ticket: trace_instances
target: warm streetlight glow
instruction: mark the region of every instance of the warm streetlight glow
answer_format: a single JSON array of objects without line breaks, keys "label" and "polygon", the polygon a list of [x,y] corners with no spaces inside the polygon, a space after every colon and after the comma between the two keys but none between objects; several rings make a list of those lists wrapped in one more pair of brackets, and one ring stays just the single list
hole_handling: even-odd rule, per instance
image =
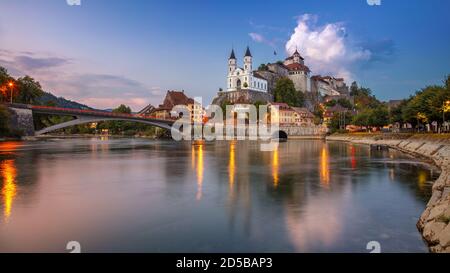
[{"label": "warm streetlight glow", "polygon": [[13,87],[14,84],[11,82],[10,81],[8,85],[10,86],[8,87]]}]

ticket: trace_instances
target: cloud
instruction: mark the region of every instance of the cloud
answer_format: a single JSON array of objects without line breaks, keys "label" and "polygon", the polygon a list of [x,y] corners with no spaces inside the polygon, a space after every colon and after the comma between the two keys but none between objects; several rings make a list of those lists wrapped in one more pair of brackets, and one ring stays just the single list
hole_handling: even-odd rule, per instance
[{"label": "cloud", "polygon": [[10,50],[0,49],[0,65],[6,66],[15,74],[26,74],[30,72],[35,72],[38,70],[44,70],[65,65],[71,63],[71,60],[67,58],[51,56],[39,56],[31,52],[21,52],[17,53]]},{"label": "cloud", "polygon": [[86,104],[92,107],[102,109],[115,108],[121,104],[125,104],[131,107],[134,111],[138,111],[150,103],[157,104],[161,98],[163,94],[160,87],[156,86],[149,87],[138,81],[125,76],[109,74],[84,73],[80,73],[71,65],[75,62],[71,59],[58,56],[52,56],[31,52],[16,52],[4,49],[0,49],[0,66],[6,67],[11,75],[15,77],[21,77],[25,75],[29,75],[39,81],[45,90],[59,96]]},{"label": "cloud", "polygon": [[71,63],[68,59],[67,59],[55,57],[39,58],[32,57],[24,55],[20,55],[22,56],[17,56],[13,59],[22,69],[29,70],[43,69],[60,66]]},{"label": "cloud", "polygon": [[49,87],[57,91],[62,96],[75,99],[90,106],[102,109],[115,108],[121,104],[125,104],[129,106],[135,111],[139,110],[151,103],[156,104],[157,100],[162,96],[162,91],[160,87],[148,87],[144,84],[138,81],[122,76],[106,74],[75,74],[61,80],[48,82]]},{"label": "cloud", "polygon": [[351,71],[355,64],[362,62],[370,61],[372,57],[372,53],[369,49],[354,45],[348,38],[346,34],[346,29],[342,23],[330,23],[320,26],[315,26],[319,18],[314,15],[306,14],[298,17],[297,21],[297,25],[293,33],[285,46],[288,55],[291,55],[297,48],[305,59],[306,64],[310,67],[314,74],[325,74],[345,78],[347,82],[353,80],[354,76]]},{"label": "cloud", "polygon": [[266,38],[261,34],[252,32],[253,33],[249,33],[249,35],[252,39],[254,41],[260,43],[266,44],[272,47],[275,47],[275,42],[274,40],[270,40]]}]

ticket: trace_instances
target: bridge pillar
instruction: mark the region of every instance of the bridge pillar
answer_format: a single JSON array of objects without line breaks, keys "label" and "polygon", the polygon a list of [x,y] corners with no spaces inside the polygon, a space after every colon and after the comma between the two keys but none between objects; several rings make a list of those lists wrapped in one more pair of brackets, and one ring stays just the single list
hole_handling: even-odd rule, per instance
[{"label": "bridge pillar", "polygon": [[28,109],[15,108],[9,107],[11,114],[11,118],[10,122],[11,128],[13,131],[22,132],[24,136],[34,136],[35,134],[33,115],[32,110]]}]

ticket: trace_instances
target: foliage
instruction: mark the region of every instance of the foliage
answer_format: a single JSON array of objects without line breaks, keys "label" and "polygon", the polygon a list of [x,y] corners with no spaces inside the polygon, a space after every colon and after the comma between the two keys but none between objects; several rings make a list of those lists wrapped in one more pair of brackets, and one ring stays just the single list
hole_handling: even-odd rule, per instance
[{"label": "foliage", "polygon": [[332,107],[336,105],[337,104],[336,100],[331,100],[326,102],[323,104],[327,107]]},{"label": "foliage", "polygon": [[443,86],[439,86],[435,85],[426,87],[418,92],[403,105],[401,109],[403,122],[408,122],[414,125],[421,124],[428,122],[436,121],[442,124],[444,116],[443,118],[444,105],[446,101],[450,100],[450,92],[449,83],[450,77],[449,75],[445,81]]},{"label": "foliage", "polygon": [[303,93],[299,91],[296,91],[295,88],[294,83],[288,78],[284,77],[277,80],[274,91],[274,98],[275,102],[282,102],[286,103],[291,106],[296,107],[303,107],[305,98]]},{"label": "foliage", "polygon": [[8,136],[10,133],[10,128],[9,124],[10,114],[6,107],[2,105],[0,105],[0,136]]},{"label": "foliage", "polygon": [[41,86],[39,82],[35,81],[34,79],[29,76],[24,76],[26,77],[19,78],[17,81],[17,92],[14,97],[14,101],[27,104],[36,104],[38,100],[44,93]]},{"label": "foliage", "polygon": [[343,107],[348,109],[352,109],[353,107],[352,103],[347,99],[343,98],[339,98],[341,99],[338,99],[337,103]]},{"label": "foliage", "polygon": [[352,116],[350,112],[348,111],[346,112],[336,112],[333,116],[330,121],[329,128],[330,126],[331,133],[334,133],[341,129],[345,130],[345,126],[348,125],[350,125],[352,121]]},{"label": "foliage", "polygon": [[389,114],[387,108],[381,105],[375,108],[369,108],[359,112],[358,114],[354,116],[352,122],[353,124],[358,126],[375,127],[382,127],[388,124],[389,122]]},{"label": "foliage", "polygon": [[261,64],[258,68],[259,71],[267,71],[268,70],[268,66],[265,64]]}]

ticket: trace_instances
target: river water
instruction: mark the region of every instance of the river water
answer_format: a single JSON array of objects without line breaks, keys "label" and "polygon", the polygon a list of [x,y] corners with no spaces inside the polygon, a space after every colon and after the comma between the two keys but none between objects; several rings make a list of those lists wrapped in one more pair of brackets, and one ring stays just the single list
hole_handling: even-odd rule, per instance
[{"label": "river water", "polygon": [[414,158],[396,151],[371,151],[368,146],[313,140],[290,140],[272,152],[260,152],[260,143],[247,141],[195,143],[138,139],[95,139],[52,140],[32,142],[0,142],[0,252],[67,252],[66,245],[68,241],[79,241],[82,252],[369,252],[365,247],[370,240],[380,242],[382,252],[426,252],[427,248],[415,225],[429,198],[432,180],[438,176],[436,169]]}]

